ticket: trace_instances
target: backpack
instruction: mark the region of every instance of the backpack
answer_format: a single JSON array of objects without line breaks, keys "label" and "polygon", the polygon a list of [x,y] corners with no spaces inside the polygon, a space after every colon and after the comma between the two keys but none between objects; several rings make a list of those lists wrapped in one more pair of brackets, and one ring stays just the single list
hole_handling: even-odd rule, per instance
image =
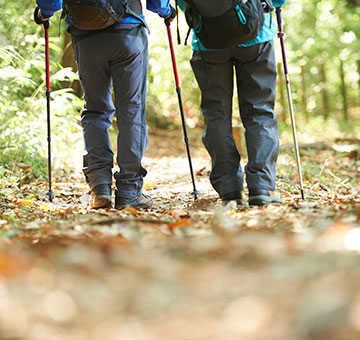
[{"label": "backpack", "polygon": [[126,16],[130,15],[135,17],[144,23],[143,19],[131,10],[128,5],[127,0],[119,0],[115,1],[111,0],[63,0],[63,14],[67,15],[72,25],[77,28],[83,30],[99,30],[104,29],[112,25],[116,22],[121,20]]},{"label": "backpack", "polygon": [[264,13],[273,9],[271,0],[184,0],[187,5],[185,15],[189,30],[193,29],[199,39],[204,46],[209,49],[220,49],[229,48],[239,44],[245,43],[257,37],[264,24]]}]

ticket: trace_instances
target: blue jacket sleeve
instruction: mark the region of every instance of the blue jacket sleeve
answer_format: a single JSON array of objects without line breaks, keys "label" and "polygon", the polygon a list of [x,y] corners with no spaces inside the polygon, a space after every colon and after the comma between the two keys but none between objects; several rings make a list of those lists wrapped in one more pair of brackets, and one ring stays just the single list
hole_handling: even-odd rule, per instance
[{"label": "blue jacket sleeve", "polygon": [[62,8],[62,0],[36,0],[36,2],[39,7],[41,11],[42,16],[46,18],[51,17],[54,13]]},{"label": "blue jacket sleeve", "polygon": [[171,11],[170,8],[170,0],[147,0],[147,9],[155,13],[164,18],[170,15]]},{"label": "blue jacket sleeve", "polygon": [[275,7],[279,7],[283,5],[286,1],[287,0],[273,0],[273,6]]}]

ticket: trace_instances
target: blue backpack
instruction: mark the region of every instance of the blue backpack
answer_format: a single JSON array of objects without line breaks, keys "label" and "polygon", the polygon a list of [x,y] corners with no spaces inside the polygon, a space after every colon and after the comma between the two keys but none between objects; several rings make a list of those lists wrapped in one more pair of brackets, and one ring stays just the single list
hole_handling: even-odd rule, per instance
[{"label": "blue backpack", "polygon": [[208,49],[220,49],[229,48],[241,43],[245,43],[257,37],[264,24],[264,13],[273,9],[272,4],[272,0],[184,0],[186,3],[185,17],[190,29],[194,30],[201,43]]},{"label": "blue backpack", "polygon": [[72,25],[77,28],[83,30],[99,30],[104,29],[123,19],[124,17],[129,15],[137,18],[143,23],[143,19],[133,12],[129,7],[126,0],[116,0],[118,1],[110,0],[63,0],[63,6],[64,14],[68,16]]}]

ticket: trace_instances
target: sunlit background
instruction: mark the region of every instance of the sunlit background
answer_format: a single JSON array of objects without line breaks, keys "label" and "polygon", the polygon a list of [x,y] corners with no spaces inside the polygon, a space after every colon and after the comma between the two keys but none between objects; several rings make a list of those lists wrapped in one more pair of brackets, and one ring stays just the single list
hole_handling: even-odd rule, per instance
[{"label": "sunlit background", "polygon": [[[15,208],[0,210],[0,340],[239,340],[358,340],[360,336],[360,278],[359,265],[360,243],[360,210],[355,205],[360,189],[355,171],[359,172],[360,106],[360,6],[357,0],[316,0],[289,1],[283,8],[289,69],[301,154],[306,159],[303,169],[307,200],[301,203],[298,198],[296,163],[292,147],[292,135],[282,67],[279,43],[275,42],[278,66],[278,87],[276,109],[278,115],[281,144],[278,175],[284,205],[246,211],[216,206],[213,211],[193,210],[194,219],[176,220],[182,214],[191,190],[191,183],[177,180],[189,176],[165,26],[160,18],[147,11],[146,16],[151,30],[147,108],[150,138],[144,165],[150,169],[144,187],[166,202],[178,201],[184,205],[167,215],[161,210],[139,218],[166,218],[164,225],[137,225],[132,212],[86,214],[84,196],[75,203],[76,195],[86,190],[81,175],[83,145],[79,119],[83,104],[69,37],[64,34],[64,25],[58,13],[52,18],[50,32],[52,147],[55,180],[54,191],[75,199],[69,203],[59,200],[53,204],[25,191],[34,181],[45,191],[47,173],[46,107],[44,73],[44,30],[32,22],[34,2],[0,0],[0,202],[14,203]],[[208,176],[210,164],[201,142],[203,122],[200,110],[200,94],[189,64],[191,46],[177,45],[176,20],[172,27],[192,155],[200,191],[209,190]],[[242,128],[234,92],[234,133],[241,155],[246,159]],[[33,238],[28,243],[12,245],[18,236],[27,233]],[[187,28],[182,13],[179,19],[180,35],[183,43]],[[114,218],[112,225],[96,224],[97,219]],[[192,225],[211,216],[210,222],[198,229]],[[75,208],[77,214],[87,220],[71,224]],[[215,204],[213,191],[201,204]],[[56,226],[51,228],[46,214],[56,216]],[[16,214],[22,207],[30,221],[18,223],[27,219]],[[31,216],[32,207],[44,219],[38,220]],[[23,196],[18,200],[12,187],[17,187]],[[164,178],[159,178],[162,169],[171,169]],[[113,142],[117,133],[112,126]]]}]

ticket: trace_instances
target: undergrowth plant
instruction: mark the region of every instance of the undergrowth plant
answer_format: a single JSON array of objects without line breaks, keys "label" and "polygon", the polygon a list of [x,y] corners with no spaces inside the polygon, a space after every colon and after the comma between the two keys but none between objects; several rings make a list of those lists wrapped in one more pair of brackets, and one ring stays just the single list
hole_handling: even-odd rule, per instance
[{"label": "undergrowth plant", "polygon": [[[0,131],[0,169],[7,177],[11,173],[16,173],[25,169],[30,169],[30,177],[46,176],[47,170],[47,140],[46,117],[45,78],[44,45],[44,37],[43,28],[32,21],[32,13],[33,9],[23,2],[7,2],[0,0],[2,19],[0,23],[0,39],[1,43],[0,52],[0,114],[1,118]],[[70,154],[74,153],[74,143],[78,143],[81,139],[79,120],[79,113],[81,109],[82,101],[72,93],[72,89],[62,89],[61,81],[75,79],[76,75],[70,69],[61,67],[59,63],[62,48],[60,38],[54,31],[50,36],[51,108],[53,151],[55,166],[67,159]]]}]

